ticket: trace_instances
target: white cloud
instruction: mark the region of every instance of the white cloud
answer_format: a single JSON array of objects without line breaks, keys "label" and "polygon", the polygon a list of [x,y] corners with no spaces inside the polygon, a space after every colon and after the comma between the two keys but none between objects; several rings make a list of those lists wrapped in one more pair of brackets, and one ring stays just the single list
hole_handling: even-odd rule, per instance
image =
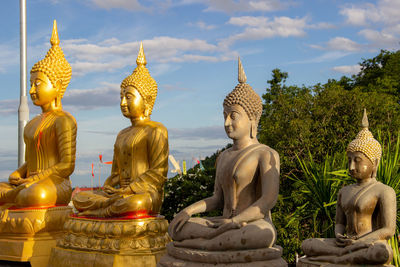
[{"label": "white cloud", "polygon": [[333,29],[337,27],[333,24],[328,23],[324,22],[318,22],[320,23],[312,24],[308,25],[307,28],[314,29]]},{"label": "white cloud", "polygon": [[326,45],[327,49],[331,50],[346,51],[353,52],[358,51],[361,49],[361,45],[347,38],[343,37],[336,37],[328,41]]},{"label": "white cloud", "polygon": [[62,102],[68,111],[85,110],[93,109],[101,107],[118,105],[120,101],[120,85],[118,84],[103,82],[98,88],[88,89],[68,89],[65,94],[63,98]]},{"label": "white cloud", "polygon": [[207,30],[211,30],[216,28],[216,25],[214,25],[208,24],[203,21],[199,21],[195,23],[191,23],[187,24],[190,26],[194,26],[200,28],[198,29]]},{"label": "white cloud", "polygon": [[379,0],[374,4],[369,3],[354,5],[356,4],[347,5],[342,8],[340,12],[345,18],[347,23],[351,25],[363,27],[358,33],[369,42],[366,46],[367,48],[375,50],[382,49],[398,49],[398,41],[400,38],[400,16],[397,14],[400,9],[400,0]]},{"label": "white cloud", "polygon": [[19,100],[17,99],[7,99],[3,100],[0,100],[0,114],[3,115],[11,115],[16,114],[17,110],[18,112]]},{"label": "white cloud", "polygon": [[359,7],[352,5],[348,7],[341,9],[340,14],[346,17],[346,22],[352,25],[356,25],[358,26],[367,24],[368,20],[373,21],[378,21],[379,19],[379,13],[375,6],[376,5],[371,4],[367,3],[369,4],[366,4],[361,7]]},{"label": "white cloud", "polygon": [[244,31],[238,34],[233,35],[221,41],[221,44],[228,46],[233,43],[239,40],[257,40],[279,36],[277,37],[300,37],[305,35],[305,29],[308,26],[306,21],[307,19],[306,17],[300,18],[292,18],[283,16],[281,17],[276,17],[272,20],[266,17],[243,16],[241,17],[232,17],[228,22],[228,24],[245,27]]},{"label": "white cloud", "polygon": [[319,56],[312,58],[304,60],[296,61],[289,62],[289,64],[301,64],[318,63],[332,61],[342,58],[350,54],[349,52],[339,51],[329,51]]},{"label": "white cloud", "polygon": [[[68,40],[62,47],[70,61],[74,75],[84,75],[91,72],[111,72],[128,66],[132,66],[132,70],[136,66],[135,62],[139,47],[140,42],[122,42],[116,38],[112,38],[95,44],[84,40]],[[143,43],[146,56],[148,62],[152,62],[152,66],[157,65],[154,63],[165,64],[173,62],[177,63],[186,62],[198,62],[203,61],[210,62],[225,61],[233,58],[229,50],[224,50],[219,47],[204,40],[198,39],[186,39],[161,36],[148,40],[144,40]]]},{"label": "white cloud", "polygon": [[286,8],[289,4],[288,2],[277,0],[219,0],[205,0],[201,1],[196,2],[202,2],[208,6],[206,11],[217,11],[229,13],[240,12],[250,12],[259,11],[268,12],[280,10]]},{"label": "white cloud", "polygon": [[110,62],[105,63],[103,62],[87,62],[79,61],[71,63],[72,71],[73,69],[74,76],[81,76],[91,72],[111,72],[124,67],[128,65],[133,61],[128,59],[130,58],[123,58]]},{"label": "white cloud", "polygon": [[[62,102],[64,109],[69,111],[74,112],[78,110],[88,110],[103,107],[119,105],[120,97],[120,84],[116,84],[112,83],[102,82],[97,88],[87,89],[72,89],[68,88],[65,93]],[[6,99],[4,100],[0,100],[0,115],[14,115],[18,112],[19,100],[17,99]],[[35,114],[36,110],[37,112],[39,108],[34,106],[30,100],[28,103],[31,114]]]},{"label": "white cloud", "polygon": [[371,29],[364,29],[359,32],[359,34],[372,43],[371,44],[370,46],[378,48],[383,48],[381,47],[393,49],[399,47],[399,36],[395,36],[392,32],[389,32],[385,30],[379,31]]},{"label": "white cloud", "polygon": [[100,8],[107,9],[112,9],[116,8],[120,9],[124,9],[132,11],[142,11],[147,9],[147,8],[140,4],[138,0],[92,0],[93,4]]},{"label": "white cloud", "polygon": [[326,50],[335,51],[356,52],[360,51],[363,49],[363,45],[357,43],[347,38],[343,37],[336,37],[331,39],[327,42],[322,45],[313,44],[309,46],[315,49]]},{"label": "white cloud", "polygon": [[350,75],[359,73],[361,69],[361,66],[359,65],[344,65],[342,66],[336,66],[332,68],[333,71],[345,74],[350,74]]},{"label": "white cloud", "polygon": [[391,25],[396,24],[400,22],[400,18],[398,15],[398,10],[400,10],[400,1],[396,0],[379,0],[374,4],[369,3],[358,5],[348,5],[344,7],[339,11],[341,15],[345,16],[347,23],[358,26],[362,26],[367,25],[371,23],[375,23],[379,22],[383,23],[387,25]]}]

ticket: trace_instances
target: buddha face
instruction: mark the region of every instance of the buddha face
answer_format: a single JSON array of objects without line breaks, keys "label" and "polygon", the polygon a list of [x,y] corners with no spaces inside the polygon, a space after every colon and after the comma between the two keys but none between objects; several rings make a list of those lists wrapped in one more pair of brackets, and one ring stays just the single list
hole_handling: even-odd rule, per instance
[{"label": "buddha face", "polygon": [[251,127],[251,121],[247,115],[244,109],[238,104],[227,106],[224,105],[224,116],[225,122],[224,124],[226,133],[228,137],[234,140],[238,140],[250,135]]},{"label": "buddha face", "polygon": [[42,72],[38,71],[39,72],[35,72],[31,73],[30,81],[31,85],[31,88],[29,92],[33,103],[34,104],[38,106],[42,106],[50,103],[57,97],[59,90],[59,88],[54,87],[51,82],[47,76],[47,75]]},{"label": "buddha face", "polygon": [[145,110],[145,102],[139,92],[135,87],[131,86],[127,86],[126,88],[121,88],[121,100],[120,105],[122,113],[125,117],[133,119],[139,119],[144,118]]},{"label": "buddha face", "polygon": [[364,153],[356,151],[357,152],[347,152],[349,168],[349,172],[352,177],[358,180],[366,179],[371,178],[373,173],[376,169],[371,161]]}]

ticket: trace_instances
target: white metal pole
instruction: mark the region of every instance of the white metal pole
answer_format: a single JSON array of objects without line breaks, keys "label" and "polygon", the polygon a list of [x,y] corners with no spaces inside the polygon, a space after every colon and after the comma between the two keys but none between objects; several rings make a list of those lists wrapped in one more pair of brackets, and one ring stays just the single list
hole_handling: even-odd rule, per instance
[{"label": "white metal pole", "polygon": [[24,132],[24,128],[26,124],[29,119],[29,109],[28,105],[26,88],[27,86],[27,52],[26,29],[26,0],[20,0],[20,104],[18,110],[18,166],[21,166],[25,161],[25,155]]}]

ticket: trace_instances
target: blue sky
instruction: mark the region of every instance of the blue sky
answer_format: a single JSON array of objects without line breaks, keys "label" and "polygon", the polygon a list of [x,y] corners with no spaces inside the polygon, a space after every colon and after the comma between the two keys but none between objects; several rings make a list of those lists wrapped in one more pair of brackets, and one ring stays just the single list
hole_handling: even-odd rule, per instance
[{"label": "blue sky", "polygon": [[[140,41],[143,43],[149,69],[159,86],[158,96],[153,111],[152,119],[163,123],[169,130],[170,151],[179,162],[186,158],[190,167],[193,163],[192,158],[210,155],[230,141],[225,135],[223,128],[222,104],[224,97],[237,85],[237,56],[241,56],[249,84],[261,95],[264,91],[273,68],[278,68],[289,73],[288,84],[310,85],[359,72],[358,63],[364,58],[370,58],[378,54],[380,49],[397,50],[399,46],[400,28],[400,0],[354,1],[330,0],[248,0],[80,0],[27,0],[28,59],[28,73],[33,64],[44,57],[49,47],[53,19],[57,20],[61,46],[73,70],[72,79],[63,99],[64,109],[75,115],[78,125],[76,172],[71,176],[73,185],[90,185],[90,163],[98,163],[98,153],[103,154],[105,160],[111,160],[113,144],[119,131],[130,124],[121,114],[119,107],[119,86],[122,80],[133,71]],[[19,91],[19,1],[6,1],[0,10],[1,33],[0,38],[0,121],[2,136],[0,140],[0,180],[6,180],[17,164],[17,114]],[[105,179],[109,171],[109,166],[102,166],[101,180]],[[30,118],[41,112],[30,103]]]}]

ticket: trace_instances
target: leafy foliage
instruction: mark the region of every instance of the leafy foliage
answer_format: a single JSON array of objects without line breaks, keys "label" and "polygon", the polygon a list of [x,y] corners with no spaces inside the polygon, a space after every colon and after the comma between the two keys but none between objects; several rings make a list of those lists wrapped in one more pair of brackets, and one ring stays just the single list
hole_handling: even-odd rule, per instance
[{"label": "leafy foliage", "polygon": [[294,175],[288,178],[294,181],[294,185],[303,196],[305,203],[297,207],[295,211],[290,217],[288,224],[293,224],[294,220],[307,224],[311,223],[311,228],[306,237],[334,237],[334,230],[336,203],[337,195],[340,189],[350,180],[345,169],[347,162],[347,158],[345,154],[341,153],[337,153],[332,156],[326,155],[324,162],[320,164],[314,161],[310,152],[308,159],[298,159],[302,172],[303,176],[301,177]]},{"label": "leafy foliage", "polygon": [[378,92],[390,94],[398,98],[400,93],[400,51],[393,52],[385,50],[381,50],[380,54],[375,57],[371,59],[364,59],[360,64],[361,68],[361,72],[354,77],[354,85],[357,87],[361,87],[364,91],[371,92]]}]

